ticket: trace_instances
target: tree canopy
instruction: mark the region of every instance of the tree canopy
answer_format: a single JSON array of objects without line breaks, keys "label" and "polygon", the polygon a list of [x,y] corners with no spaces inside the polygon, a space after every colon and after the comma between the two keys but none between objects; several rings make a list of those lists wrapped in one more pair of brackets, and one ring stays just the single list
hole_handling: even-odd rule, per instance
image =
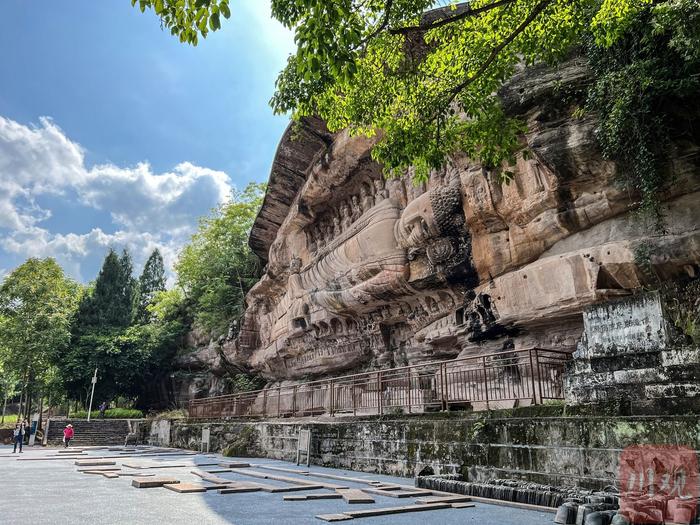
[{"label": "tree canopy", "polygon": [[126,327],[131,323],[137,286],[132,274],[133,267],[129,253],[125,249],[120,257],[114,250],[110,249],[105,259],[92,289],[82,297],[76,319],[73,325],[73,333],[79,333],[94,327]]},{"label": "tree canopy", "polygon": [[[661,90],[676,96],[670,72],[656,69],[652,62],[665,64],[669,53],[682,60],[676,71],[685,87],[697,88],[699,36],[698,0],[475,0],[459,2],[423,0],[271,0],[272,16],[294,31],[297,48],[277,80],[271,104],[277,113],[290,113],[293,118],[320,116],[332,131],[348,128],[352,133],[378,137],[372,154],[390,176],[413,172],[416,182],[424,181],[432,171],[444,167],[451,154],[462,152],[508,179],[512,173],[508,168],[525,144],[522,139],[523,123],[503,110],[498,92],[519,66],[537,63],[555,64],[573,51],[607,53],[618,70],[608,60],[606,75],[624,82],[616,88],[598,85],[598,97],[592,97],[588,108],[601,113],[601,138],[604,151],[620,165],[623,178],[633,194],[640,194],[643,207],[652,208],[663,181],[658,169],[659,145],[664,142],[667,125],[654,134],[651,123],[657,115],[644,119],[643,112],[649,109],[663,114],[657,103]],[[184,42],[196,45],[200,38],[221,27],[221,20],[230,16],[228,0],[131,0],[143,10],[153,9],[167,28]],[[628,45],[630,40],[657,52],[656,61]],[[629,142],[644,140],[641,154],[626,152]],[[642,74],[623,84],[636,69]],[[630,119],[623,115],[632,109]]]},{"label": "tree canopy", "polygon": [[[522,126],[503,113],[497,94],[498,88],[511,77],[518,63],[555,62],[581,42],[582,35],[591,31],[599,43],[612,45],[638,12],[652,0],[474,0],[431,10],[435,0],[272,0],[272,16],[295,31],[297,50],[279,76],[271,103],[276,112],[291,112],[294,117],[318,115],[327,122],[331,130],[350,128],[353,132],[371,135],[382,132],[373,154],[389,172],[403,172],[412,166],[418,179],[426,179],[430,170],[441,167],[448,155],[460,150],[492,167],[512,159],[519,146],[516,135]],[[198,36],[220,28],[220,16],[229,16],[228,0],[138,0],[142,10],[153,8],[166,27],[185,41],[196,45]]]},{"label": "tree canopy", "polygon": [[182,251],[175,267],[179,284],[191,305],[195,324],[217,335],[224,333],[232,321],[240,317],[245,307],[245,295],[262,274],[259,259],[249,249],[247,241],[250,230],[261,204],[265,185],[251,182],[243,191],[234,192],[231,201],[214,210],[211,215],[200,220],[199,229]]},{"label": "tree canopy", "polygon": [[155,297],[158,292],[164,292],[166,288],[165,269],[163,259],[160,251],[156,248],[151,254],[146,262],[142,273],[138,281],[138,301],[135,314],[136,320],[141,323],[145,323],[149,321],[151,314],[148,307],[153,303]]},{"label": "tree canopy", "polygon": [[[80,296],[80,285],[65,277],[62,269],[53,258],[42,259],[30,258],[5,277],[0,288],[0,359],[3,375],[11,376],[27,385],[41,389],[51,385],[55,376],[55,364],[59,354],[67,347],[70,339],[70,323]],[[10,390],[15,386],[5,382],[3,389]]]},{"label": "tree canopy", "polygon": [[152,379],[160,368],[167,369],[163,362],[174,353],[185,329],[183,323],[169,319],[152,323],[151,306],[157,295],[165,291],[165,281],[163,261],[158,249],[151,254],[138,281],[133,276],[133,267],[129,253],[125,249],[120,256],[110,249],[94,284],[84,295],[71,325],[71,343],[58,361],[64,385],[72,398],[85,398],[89,389],[93,370],[97,367],[99,379],[95,395],[104,401],[119,396],[135,399],[147,389],[147,380]]},{"label": "tree canopy", "polygon": [[[189,244],[184,247],[176,264],[177,286],[167,291],[164,261],[158,248],[150,254],[138,279],[134,279],[132,258],[127,250],[117,253],[113,248],[108,251],[95,281],[84,287],[65,277],[61,268],[53,259],[29,259],[0,282],[0,402],[16,394],[18,385],[23,394],[31,390],[24,398],[51,393],[55,402],[63,398],[86,401],[90,391],[93,371],[99,369],[94,398],[100,402],[121,398],[130,400],[145,409],[150,403],[167,401],[164,389],[178,351],[187,350],[185,334],[194,327],[205,328],[214,337],[222,335],[243,312],[246,293],[260,276],[260,263],[248,246],[248,235],[261,203],[265,185],[251,183],[243,191],[234,192],[230,200],[202,219]],[[231,388],[241,387],[248,379],[240,374],[231,378]]]}]

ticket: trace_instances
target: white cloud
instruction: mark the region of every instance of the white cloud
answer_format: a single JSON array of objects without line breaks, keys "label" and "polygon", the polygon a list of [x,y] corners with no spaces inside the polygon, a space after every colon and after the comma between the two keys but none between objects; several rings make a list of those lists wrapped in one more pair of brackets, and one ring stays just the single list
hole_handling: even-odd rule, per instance
[{"label": "white cloud", "polygon": [[13,182],[29,192],[35,193],[53,191],[66,185],[84,182],[87,175],[84,165],[84,153],[81,147],[68,139],[62,131],[50,118],[40,117],[40,126],[26,126],[0,116],[0,179]]},{"label": "white cloud", "polygon": [[187,161],[178,165],[170,172],[158,174],[152,172],[151,167],[144,162],[129,170],[111,165],[99,165],[90,170],[87,182],[77,186],[82,202],[95,208],[110,211],[115,222],[129,228],[165,228],[172,232],[192,225],[192,208],[204,212],[229,199],[232,189],[228,175],[223,172],[195,166]]},{"label": "white cloud", "polygon": [[2,241],[3,248],[9,252],[29,257],[54,257],[69,275],[84,282],[96,277],[93,275],[83,275],[82,264],[90,258],[101,260],[108,248],[127,248],[135,261],[142,264],[156,247],[164,257],[166,267],[171,268],[175,262],[183,238],[167,238],[161,234],[142,231],[125,231],[121,230],[111,234],[105,233],[101,228],[95,228],[86,234],[52,234],[43,228],[34,228],[29,231],[12,235]]},{"label": "white cloud", "polygon": [[[226,173],[183,162],[165,173],[156,173],[148,163],[140,163],[132,167],[122,167],[111,164],[86,166],[83,147],[72,141],[50,118],[41,118],[38,126],[27,126],[0,116],[0,231],[7,230],[7,235],[0,234],[0,248],[23,257],[55,257],[71,275],[81,280],[89,280],[95,276],[83,274],[82,263],[91,258],[103,256],[107,248],[128,248],[138,266],[157,246],[161,251],[169,268],[173,266],[178,251],[196,227],[197,218],[231,197],[232,185]],[[97,227],[84,234],[51,232],[40,224],[51,216],[51,211],[37,206],[35,198],[47,194],[77,198],[80,203],[109,214],[117,230],[110,234]]]}]

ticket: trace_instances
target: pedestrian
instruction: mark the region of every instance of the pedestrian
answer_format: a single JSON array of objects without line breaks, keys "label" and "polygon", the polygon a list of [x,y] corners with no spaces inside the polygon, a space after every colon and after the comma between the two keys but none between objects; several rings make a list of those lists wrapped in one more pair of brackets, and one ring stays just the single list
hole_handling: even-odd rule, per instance
[{"label": "pedestrian", "polygon": [[68,424],[65,428],[63,432],[64,436],[63,440],[65,445],[65,448],[68,448],[70,442],[74,435],[74,432],[72,424]]},{"label": "pedestrian", "polygon": [[23,443],[24,437],[26,430],[26,426],[24,421],[20,422],[18,421],[13,432],[14,443],[13,454],[17,451],[18,444],[19,446],[19,453],[22,453]]},{"label": "pedestrian", "polygon": [[105,417],[105,413],[107,406],[106,402],[103,401],[99,407],[99,417],[103,419]]}]

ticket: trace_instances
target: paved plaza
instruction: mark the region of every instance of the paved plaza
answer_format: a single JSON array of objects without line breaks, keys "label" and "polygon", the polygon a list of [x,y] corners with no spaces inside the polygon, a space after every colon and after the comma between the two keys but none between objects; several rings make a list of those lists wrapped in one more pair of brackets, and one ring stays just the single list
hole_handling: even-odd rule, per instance
[{"label": "paved plaza", "polygon": [[[264,491],[222,494],[215,490],[199,493],[178,493],[161,487],[144,489],[134,488],[132,483],[136,476],[153,479],[165,476],[201,487],[211,483],[194,474],[218,470],[224,472],[208,473],[204,476],[223,478],[242,485],[255,484],[278,487],[291,487],[290,480],[298,478],[299,482],[343,485],[353,489],[368,488],[367,484],[355,481],[338,481],[337,475],[398,485],[413,485],[413,480],[311,466],[310,475],[305,476],[275,469],[300,469],[291,463],[264,459],[233,459],[214,454],[194,454],[184,451],[141,448],[137,451],[87,449],[81,454],[65,458],[55,449],[26,449],[21,457],[13,455],[10,447],[0,447],[0,468],[2,483],[0,494],[0,523],[17,523],[29,520],[34,524],[199,524],[238,524],[243,525],[282,524],[299,525],[327,523],[316,515],[339,514],[344,511],[415,505],[414,498],[394,498],[371,494],[376,502],[368,504],[350,504],[342,499],[285,501],[283,497],[334,492],[328,488],[278,493]],[[413,513],[356,518],[351,521],[359,525],[402,524],[457,524],[538,525],[552,522],[553,514],[480,503],[470,508],[451,508]],[[89,467],[74,464],[85,459],[117,464],[93,466],[97,468],[114,468],[119,476],[107,478],[100,474],[90,474],[78,471]],[[273,477],[290,479],[261,479],[239,473],[247,469],[227,469],[218,464],[233,461],[251,463],[248,472],[265,472]],[[327,474],[332,478],[313,477],[314,473]]]}]

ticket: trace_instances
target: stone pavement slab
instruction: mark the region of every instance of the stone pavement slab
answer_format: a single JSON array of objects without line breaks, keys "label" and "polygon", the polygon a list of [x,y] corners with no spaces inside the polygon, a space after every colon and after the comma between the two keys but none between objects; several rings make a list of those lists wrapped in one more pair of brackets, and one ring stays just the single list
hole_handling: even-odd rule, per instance
[{"label": "stone pavement slab", "polygon": [[105,466],[116,465],[115,461],[104,459],[83,459],[79,460],[76,460],[74,464],[77,466]]},{"label": "stone pavement slab", "polygon": [[371,496],[358,489],[336,489],[336,492],[340,494],[345,501],[350,504],[374,503],[375,499]]},{"label": "stone pavement slab", "polygon": [[162,486],[166,489],[179,493],[197,493],[206,492],[207,489],[201,484],[185,483],[178,483],[174,484],[165,484]]},{"label": "stone pavement slab", "polygon": [[329,493],[315,494],[311,494],[303,495],[295,495],[283,496],[283,501],[305,501],[327,499],[342,499],[342,495],[337,493]]},{"label": "stone pavement slab", "polygon": [[167,484],[176,484],[180,482],[178,479],[170,477],[135,477],[132,481],[132,486],[138,488],[147,488],[160,487]]},{"label": "stone pavement slab", "polygon": [[[191,525],[318,525],[322,522],[314,516],[377,508],[391,508],[397,503],[397,499],[375,495],[375,503],[350,505],[341,499],[321,499],[310,496],[325,494],[323,490],[305,490],[303,485],[292,495],[308,497],[300,503],[284,502],[283,496],[292,494],[267,492],[260,490],[227,495],[218,494],[216,484],[191,474],[194,464],[182,469],[173,468],[163,471],[163,477],[173,477],[184,483],[202,483],[211,490],[183,495],[167,489],[135,490],[131,484],[133,477],[143,477],[146,473],[162,477],[160,471],[148,469],[125,473],[110,470],[120,475],[131,474],[123,479],[106,479],[101,476],[81,475],[71,461],[19,461],[11,455],[11,447],[0,446],[0,470],[4,479],[13,481],[4,484],[0,495],[1,523],[21,523],[26,521],[26,509],[48,509],[31,515],[32,525],[57,525],[69,517],[70,525],[152,525],[156,524]],[[541,525],[552,522],[553,514],[493,505],[477,502],[475,507],[464,510],[449,508],[422,512],[357,518],[364,525]],[[308,482],[322,481],[312,474],[325,474],[354,489],[396,484],[402,491],[411,488],[414,480],[318,467],[311,465],[309,477],[297,472],[288,472],[288,476],[298,476]],[[253,478],[227,471],[219,475],[226,487],[252,485]],[[294,470],[294,464],[275,460],[255,459],[256,471],[262,465],[276,469]],[[30,458],[56,454],[56,450],[26,447],[24,456]],[[226,458],[214,454],[215,462],[248,462],[247,458]],[[284,488],[285,482],[257,479],[275,489]],[[208,462],[209,455],[196,454],[190,461]],[[399,500],[405,505],[414,504],[415,498]],[[167,463],[174,463],[166,456],[153,455]],[[92,457],[103,452],[90,449],[88,454]],[[349,478],[356,478],[360,482],[350,482]]]}]

